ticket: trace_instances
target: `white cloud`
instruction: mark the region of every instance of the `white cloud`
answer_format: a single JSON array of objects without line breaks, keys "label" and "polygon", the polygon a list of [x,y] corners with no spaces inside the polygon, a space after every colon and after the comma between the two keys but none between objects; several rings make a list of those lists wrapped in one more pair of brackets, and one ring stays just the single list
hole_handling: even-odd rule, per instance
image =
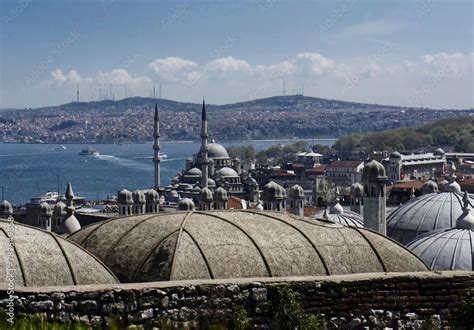
[{"label": "white cloud", "polygon": [[381,19],[378,20],[373,20],[364,22],[349,26],[345,28],[336,35],[347,38],[376,36],[388,34],[404,29],[405,25],[395,22],[391,22]]},{"label": "white cloud", "polygon": [[190,60],[184,59],[177,57],[168,57],[164,58],[159,58],[149,64],[149,68],[163,80],[171,81],[176,82],[183,80],[187,80],[193,77],[197,77],[198,66],[196,62]]},{"label": "white cloud", "polygon": [[248,74],[252,72],[252,68],[250,64],[243,60],[237,59],[233,57],[229,56],[230,57],[226,57],[218,58],[207,63],[205,67],[206,71],[210,74],[216,74],[222,78],[228,77],[229,75],[236,74]]}]

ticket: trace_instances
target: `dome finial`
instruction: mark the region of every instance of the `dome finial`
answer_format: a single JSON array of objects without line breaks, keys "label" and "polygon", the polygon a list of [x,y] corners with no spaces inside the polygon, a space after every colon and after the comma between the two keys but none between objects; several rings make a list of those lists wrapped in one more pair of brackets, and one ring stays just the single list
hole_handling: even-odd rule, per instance
[{"label": "dome finial", "polygon": [[326,220],[329,220],[329,217],[327,208],[326,208],[323,214],[323,218]]}]

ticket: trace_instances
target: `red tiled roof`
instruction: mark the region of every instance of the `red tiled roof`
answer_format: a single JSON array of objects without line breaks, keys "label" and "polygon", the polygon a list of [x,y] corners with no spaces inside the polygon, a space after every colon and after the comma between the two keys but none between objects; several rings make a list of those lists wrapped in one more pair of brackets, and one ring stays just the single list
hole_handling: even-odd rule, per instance
[{"label": "red tiled roof", "polygon": [[359,166],[363,161],[357,161],[348,160],[344,161],[335,161],[328,165],[327,168],[355,168]]},{"label": "red tiled roof", "polygon": [[409,189],[413,188],[416,189],[420,189],[423,187],[424,183],[423,181],[418,180],[415,180],[411,181],[396,182],[392,185],[392,189],[396,188],[399,189]]}]

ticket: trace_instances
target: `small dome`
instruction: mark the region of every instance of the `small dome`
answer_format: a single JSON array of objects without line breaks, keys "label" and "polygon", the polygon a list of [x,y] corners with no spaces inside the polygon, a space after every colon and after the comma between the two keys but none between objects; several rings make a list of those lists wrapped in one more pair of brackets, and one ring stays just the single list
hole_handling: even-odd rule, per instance
[{"label": "small dome", "polygon": [[474,230],[474,215],[472,212],[472,208],[470,204],[469,197],[467,192],[465,192],[463,198],[463,214],[457,219],[456,224],[456,228],[461,229]]},{"label": "small dome", "polygon": [[192,176],[200,176],[202,175],[202,171],[199,169],[195,167],[193,168],[192,168],[185,174]]},{"label": "small dome", "polygon": [[423,194],[433,193],[438,191],[438,185],[432,180],[427,180],[423,185],[422,190]]},{"label": "small dome", "polygon": [[316,212],[311,218],[316,219],[322,219],[330,221],[336,223],[348,226],[360,227],[364,227],[363,224],[363,220],[362,216],[357,213],[350,211],[344,211],[341,213],[336,214],[328,212],[327,213],[327,209]]},{"label": "small dome", "polygon": [[407,245],[407,248],[417,255],[433,270],[455,270],[474,271],[473,263],[474,255],[472,248],[474,245],[474,238],[473,231],[469,229],[449,228],[429,232],[416,238]]},{"label": "small dome", "polygon": [[215,181],[213,179],[209,178],[208,179],[208,186],[211,187],[215,187],[216,185]]},{"label": "small dome", "polygon": [[454,180],[453,180],[447,184],[443,186],[443,191],[448,192],[459,193],[460,195],[461,191],[461,188],[459,184]]},{"label": "small dome", "polygon": [[55,204],[53,214],[57,216],[62,216],[66,215],[66,208],[67,208],[66,204],[61,201],[60,201]]},{"label": "small dome", "polygon": [[160,198],[159,194],[155,189],[151,189],[147,191],[145,195],[146,195],[146,202],[149,203],[158,203]]},{"label": "small dome", "polygon": [[145,202],[145,193],[144,195],[143,191],[136,189],[133,193],[133,199],[134,203],[144,204]]},{"label": "small dome", "polygon": [[296,184],[289,189],[288,194],[290,199],[303,199],[305,198],[304,191],[302,187]]},{"label": "small dome", "polygon": [[432,153],[436,156],[443,156],[445,155],[445,151],[441,148],[438,148]]},{"label": "small dome", "polygon": [[268,182],[263,188],[262,196],[265,201],[279,200],[286,199],[286,192],[284,188],[280,185],[273,181]]},{"label": "small dome", "polygon": [[0,203],[0,215],[8,215],[6,216],[13,214],[13,209],[12,204],[5,200]]},{"label": "small dome", "polygon": [[402,155],[397,151],[392,152],[389,156],[389,158],[394,159],[401,159],[402,157]]},{"label": "small dome", "polygon": [[172,196],[170,197],[175,197],[175,198],[179,197],[178,192],[175,190],[171,190],[170,195]]},{"label": "small dome", "polygon": [[81,226],[74,214],[72,214],[69,216],[60,223],[60,227],[59,229],[61,233],[66,234],[71,234],[81,229]]},{"label": "small dome", "polygon": [[261,202],[259,202],[256,207],[256,210],[261,211],[265,210],[264,209],[263,206]]},{"label": "small dome", "polygon": [[427,267],[413,254],[405,248],[380,234],[369,230],[313,220],[279,212],[240,210],[225,210],[221,211],[206,211],[163,213],[124,217],[88,226],[68,237],[72,241],[86,247],[114,271],[122,282],[139,282],[205,279],[227,279],[259,277],[314,276],[383,272],[405,272],[428,271]]},{"label": "small dome", "polygon": [[[118,282],[110,270],[91,254],[74,243],[56,234],[18,223],[15,223],[15,252],[12,257],[12,270],[15,287],[63,286],[72,285],[105,284],[114,284]],[[0,246],[7,246],[8,240],[7,235],[0,235]],[[0,227],[4,232],[8,231],[9,221],[0,221]],[[4,276],[0,276],[0,285],[8,286]],[[5,259],[1,258],[0,262],[2,269],[6,268]]]},{"label": "small dome", "polygon": [[222,159],[229,158],[229,156],[227,150],[221,145],[217,143],[212,143],[208,144],[208,158],[217,159]]},{"label": "small dome", "polygon": [[203,202],[212,202],[213,200],[213,196],[211,190],[207,187],[205,187],[201,189],[200,194],[200,201]]},{"label": "small dome", "polygon": [[353,197],[362,197],[363,195],[363,185],[357,182],[353,184],[352,184],[350,188],[350,195]]},{"label": "small dome", "polygon": [[187,198],[183,198],[178,204],[178,210],[183,211],[192,211],[195,209],[195,205],[193,201],[191,199]]},{"label": "small dome", "polygon": [[132,193],[126,189],[124,189],[120,191],[118,195],[118,202],[121,204],[133,204],[133,202]]},{"label": "small dome", "polygon": [[228,167],[223,167],[217,171],[221,176],[226,177],[239,177],[238,173],[233,169]]},{"label": "small dome", "polygon": [[379,179],[386,179],[386,172],[384,167],[382,164],[375,160],[371,160],[364,166],[362,174],[362,180]]},{"label": "small dome", "polygon": [[192,190],[193,193],[200,193],[201,189],[198,185],[195,185]]},{"label": "small dome", "polygon": [[463,212],[463,195],[459,193],[449,192],[441,192],[422,195],[410,200],[392,212],[387,218],[387,235],[403,244],[406,244],[418,236],[430,231],[455,227],[457,220]]},{"label": "small dome", "polygon": [[224,202],[225,202],[228,200],[228,196],[227,192],[224,188],[220,187],[216,189],[214,193],[214,197],[215,201]]},{"label": "small dome", "polygon": [[339,202],[337,202],[337,203],[333,205],[330,209],[330,214],[340,214],[344,213],[343,207],[341,206]]},{"label": "small dome", "polygon": [[40,211],[41,215],[51,216],[52,214],[52,209],[50,205],[48,203],[44,202],[40,204]]}]

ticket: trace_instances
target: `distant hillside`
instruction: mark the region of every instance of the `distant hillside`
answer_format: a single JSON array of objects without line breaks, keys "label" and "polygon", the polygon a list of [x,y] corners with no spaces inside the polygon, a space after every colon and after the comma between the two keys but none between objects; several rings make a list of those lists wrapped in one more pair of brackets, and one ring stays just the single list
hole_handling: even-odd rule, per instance
[{"label": "distant hillside", "polygon": [[[210,136],[222,140],[237,140],[260,139],[336,137],[349,134],[383,130],[425,123],[439,119],[470,115],[474,110],[440,110],[420,108],[406,108],[384,105],[368,104],[324,99],[299,95],[273,97],[224,105],[208,104]],[[115,101],[109,100],[90,102],[73,102],[58,106],[0,112],[0,142],[29,142],[40,140],[45,142],[68,143],[119,143],[151,141],[154,103],[159,103],[162,138],[168,140],[192,140],[199,139],[201,103],[188,103],[162,99],[133,97]]]},{"label": "distant hillside", "polygon": [[474,115],[454,118],[448,118],[429,123],[407,128],[402,128],[378,132],[374,132],[362,135],[356,134],[342,137],[335,143],[334,147],[340,155],[347,156],[351,154],[353,150],[359,150],[364,153],[369,153],[376,150],[396,151],[411,151],[439,147],[458,152],[474,152]]}]

